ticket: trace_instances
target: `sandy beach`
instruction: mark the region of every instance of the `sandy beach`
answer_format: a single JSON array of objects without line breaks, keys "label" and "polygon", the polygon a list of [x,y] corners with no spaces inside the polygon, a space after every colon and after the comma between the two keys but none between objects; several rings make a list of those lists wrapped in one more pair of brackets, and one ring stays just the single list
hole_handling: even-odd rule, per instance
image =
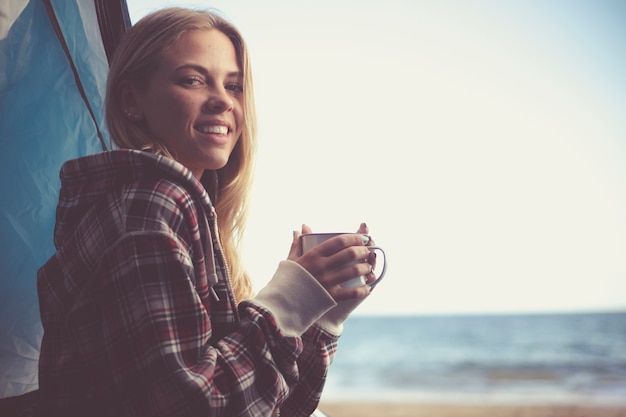
[{"label": "sandy beach", "polygon": [[571,405],[468,405],[452,404],[454,405],[410,403],[403,404],[391,403],[355,403],[323,402],[319,408],[330,417],[626,417],[626,406],[593,406]]}]

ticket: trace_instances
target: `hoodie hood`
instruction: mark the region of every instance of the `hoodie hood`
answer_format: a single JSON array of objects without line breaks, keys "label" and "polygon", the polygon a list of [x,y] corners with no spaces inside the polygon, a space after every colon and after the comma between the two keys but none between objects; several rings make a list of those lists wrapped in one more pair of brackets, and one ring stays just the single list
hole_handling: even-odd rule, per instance
[{"label": "hoodie hood", "polygon": [[168,178],[184,185],[195,198],[212,208],[210,200],[203,186],[193,175],[189,170],[175,160],[143,151],[131,150],[113,150],[68,161],[61,168],[60,176],[62,184],[57,208],[54,241],[56,248],[60,248],[67,237],[81,220],[88,209],[104,196],[128,184],[148,177],[153,178]]},{"label": "hoodie hood", "polygon": [[[179,193],[172,198],[181,198],[191,203],[186,207],[180,207],[181,210],[195,210],[181,215],[191,218],[204,218],[197,239],[189,242],[197,251],[193,261],[206,272],[206,282],[201,278],[198,285],[209,285],[205,289],[212,288],[220,281],[216,264],[216,256],[225,264],[223,251],[213,243],[218,242],[215,212],[204,186],[184,166],[172,159],[142,151],[128,150],[115,150],[70,160],[63,165],[60,175],[62,184],[57,211],[54,240],[57,251],[38,271],[38,288],[43,325],[55,317],[64,317],[83,299],[78,294],[95,283],[92,279],[93,268],[99,263],[100,252],[117,239],[114,222],[97,223],[98,214],[93,213],[92,208],[121,190],[127,189],[129,194],[147,191],[135,186],[141,182],[145,186],[163,182],[171,184]],[[95,223],[91,223],[89,216],[93,216]]]}]

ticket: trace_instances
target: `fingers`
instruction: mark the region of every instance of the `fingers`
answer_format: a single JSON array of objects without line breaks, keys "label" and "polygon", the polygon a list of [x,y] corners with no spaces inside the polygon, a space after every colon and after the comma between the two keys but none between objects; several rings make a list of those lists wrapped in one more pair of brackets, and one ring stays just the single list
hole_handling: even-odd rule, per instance
[{"label": "fingers", "polygon": [[[297,262],[317,279],[320,283],[336,301],[367,297],[371,290],[369,284],[377,280],[373,271],[375,264],[375,254],[368,248],[372,243],[368,227],[365,223],[361,223],[356,233],[342,234],[331,238],[323,242],[303,253],[300,243],[300,235],[312,233],[312,229],[307,225],[303,224],[300,231],[294,231],[292,244],[290,249],[289,258]],[[343,288],[342,284],[358,277],[364,277],[364,284],[349,288]]]},{"label": "fingers", "polygon": [[[357,233],[364,234],[369,236],[369,228],[365,222],[361,223],[357,231]],[[370,246],[375,245],[375,244],[373,240],[370,235],[370,240],[366,244]]]},{"label": "fingers", "polygon": [[327,290],[332,297],[335,301],[339,302],[352,299],[361,299],[365,298],[370,294],[371,290],[368,285],[364,285],[359,287],[349,288],[343,288],[339,286],[334,287]]},{"label": "fingers", "polygon": [[290,260],[294,260],[300,256],[302,251],[299,238],[300,238],[301,233],[298,231],[294,230],[293,233],[293,239],[289,250],[288,259]]},{"label": "fingers", "polygon": [[372,267],[372,269],[375,269],[376,267],[376,261],[377,255],[375,251],[373,250],[369,252],[368,256],[367,261]]},{"label": "fingers", "polygon": [[303,224],[301,227],[301,231],[293,230],[293,238],[289,253],[288,259],[293,260],[298,257],[302,256],[302,248],[300,242],[300,235],[305,234],[312,233],[312,229],[307,225]]},{"label": "fingers", "polygon": [[348,234],[335,237],[324,242],[307,251],[295,260],[320,282],[327,290],[353,278],[368,274],[370,270],[370,266],[367,262],[370,251],[364,244],[364,240],[362,235],[352,234]]},{"label": "fingers", "polygon": [[[367,285],[373,282],[378,278],[374,272],[376,265],[376,254],[373,250],[368,254],[367,262],[370,266],[370,270],[365,276]],[[357,231],[357,233],[367,234],[369,236],[369,240],[367,243],[368,246],[374,246],[375,244],[374,240],[369,235],[369,228],[366,223],[362,222]]]},{"label": "fingers", "polygon": [[[325,286],[338,284],[343,281],[368,273],[369,266],[366,262],[370,253],[368,248],[363,245],[363,240],[352,240],[352,244],[342,244],[342,241],[349,241],[349,239],[343,239],[338,242],[332,243],[330,240],[319,245],[305,253],[296,261],[299,263],[313,275]],[[354,235],[353,238],[361,235]]]},{"label": "fingers", "polygon": [[307,234],[312,233],[311,227],[305,224],[301,225],[301,231],[293,230],[293,238],[289,252],[288,259],[293,260],[302,255],[302,250],[299,239],[302,234]]},{"label": "fingers", "polygon": [[349,248],[360,247],[358,257],[354,259],[347,259],[346,262],[351,260],[364,259],[367,257],[367,250],[365,250],[365,246],[370,240],[369,236],[362,234],[358,234],[344,234],[333,237],[321,243],[313,249],[317,251],[323,256],[331,256],[339,253]]}]

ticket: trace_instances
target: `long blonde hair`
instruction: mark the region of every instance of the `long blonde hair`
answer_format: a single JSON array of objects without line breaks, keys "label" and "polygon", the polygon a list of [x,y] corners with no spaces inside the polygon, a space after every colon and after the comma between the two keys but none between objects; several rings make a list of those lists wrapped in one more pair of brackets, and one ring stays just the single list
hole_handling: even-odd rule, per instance
[{"label": "long blonde hair", "polygon": [[240,257],[239,247],[245,227],[247,217],[250,191],[252,183],[256,150],[256,114],[254,102],[251,67],[247,47],[240,33],[232,24],[214,12],[179,8],[167,8],[152,13],[144,17],[129,29],[116,51],[109,71],[106,102],[106,120],[112,139],[121,148],[144,150],[174,158],[163,144],[158,143],[142,123],[131,122],[123,113],[121,90],[122,82],[129,82],[143,88],[159,64],[161,52],[179,40],[188,31],[216,29],[225,34],[233,44],[239,64],[244,74],[244,128],[226,166],[216,171],[205,171],[202,182],[213,200],[217,214],[221,241],[230,270],[235,298],[240,301],[251,296],[252,287]]}]

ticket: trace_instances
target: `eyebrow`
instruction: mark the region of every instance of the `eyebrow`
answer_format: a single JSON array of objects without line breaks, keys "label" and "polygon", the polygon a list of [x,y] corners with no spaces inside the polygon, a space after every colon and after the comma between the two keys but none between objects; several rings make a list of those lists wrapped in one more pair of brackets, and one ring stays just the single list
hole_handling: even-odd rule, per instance
[{"label": "eyebrow", "polygon": [[[181,70],[190,69],[194,70],[203,74],[206,76],[210,75],[206,68],[200,65],[189,63],[191,64],[184,64],[176,68],[175,69],[176,72]],[[244,76],[243,72],[239,71],[232,71],[228,73],[227,74],[228,77],[232,77],[243,78]]]}]

